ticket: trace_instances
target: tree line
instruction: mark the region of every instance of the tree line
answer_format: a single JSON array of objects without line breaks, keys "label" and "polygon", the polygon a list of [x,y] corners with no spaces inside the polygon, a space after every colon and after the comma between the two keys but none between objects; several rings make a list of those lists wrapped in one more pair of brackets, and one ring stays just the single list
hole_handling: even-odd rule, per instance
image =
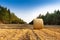
[{"label": "tree line", "polygon": [[[41,15],[41,14],[36,18],[40,18],[38,19],[42,18],[44,22],[45,25],[60,25],[60,11],[58,10],[56,10],[52,13],[47,12],[46,15]],[[33,24],[33,19],[32,21],[28,24]]]},{"label": "tree line", "polygon": [[15,14],[10,11],[10,9],[5,8],[7,7],[2,7],[0,4],[0,23],[9,24],[23,24],[27,22],[25,22],[20,18],[18,18]]}]

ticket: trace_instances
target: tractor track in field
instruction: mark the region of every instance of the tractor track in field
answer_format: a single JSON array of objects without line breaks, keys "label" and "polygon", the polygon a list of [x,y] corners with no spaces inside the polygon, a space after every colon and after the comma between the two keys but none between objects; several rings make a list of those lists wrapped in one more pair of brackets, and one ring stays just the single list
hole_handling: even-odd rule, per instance
[{"label": "tractor track in field", "polygon": [[[32,25],[23,25],[23,24],[22,25],[21,24],[20,25],[17,24],[17,25],[14,24],[13,25],[10,24],[10,25],[9,24],[8,25],[6,24],[6,25],[5,24],[0,26],[0,40],[60,40],[60,27],[58,27],[56,26],[56,27],[53,27],[51,26],[51,27],[49,26],[49,27],[46,27],[42,29],[33,29]],[[16,26],[18,26],[18,28]],[[14,25],[15,25],[15,28]],[[11,26],[13,26],[11,27]],[[20,26],[22,26],[20,27]],[[8,26],[9,26],[9,27]],[[25,26],[25,27],[24,27]],[[26,26],[27,26],[27,27]],[[12,28],[13,27],[13,28]],[[21,28],[22,27],[22,28]]]},{"label": "tractor track in field", "polygon": [[[58,32],[53,31],[46,29],[37,30],[27,29],[0,29],[0,40],[8,40],[6,39],[11,40],[60,40],[60,33]],[[60,31],[60,30],[59,29],[59,31]]]}]

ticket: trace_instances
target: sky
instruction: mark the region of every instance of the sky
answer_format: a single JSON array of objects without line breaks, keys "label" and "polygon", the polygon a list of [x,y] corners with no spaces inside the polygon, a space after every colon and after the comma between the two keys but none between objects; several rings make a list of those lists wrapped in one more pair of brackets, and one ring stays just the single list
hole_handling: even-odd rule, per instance
[{"label": "sky", "polygon": [[54,12],[54,10],[60,10],[60,0],[0,0],[0,5],[8,8],[8,10],[9,8],[11,12],[15,13],[16,16],[22,19],[26,22],[28,23],[34,19],[38,16],[39,16],[39,14],[45,15],[47,12],[47,11],[51,13],[52,12]]}]

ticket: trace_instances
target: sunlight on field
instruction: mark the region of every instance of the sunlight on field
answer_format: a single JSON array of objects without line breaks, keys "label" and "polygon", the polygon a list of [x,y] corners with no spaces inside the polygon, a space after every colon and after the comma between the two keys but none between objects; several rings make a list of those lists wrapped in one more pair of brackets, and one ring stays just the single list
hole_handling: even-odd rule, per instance
[{"label": "sunlight on field", "polygon": [[0,40],[21,40],[21,36],[23,38],[22,36],[26,34],[25,33],[29,30],[20,29],[22,30],[18,29],[0,29]]},{"label": "sunlight on field", "polygon": [[59,28],[57,27],[58,28],[51,27],[49,28],[48,26],[47,28],[39,29],[41,30],[28,29],[0,29],[0,40],[60,40],[60,26]]},{"label": "sunlight on field", "polygon": [[[28,25],[24,24],[26,25],[21,24],[23,25],[13,24],[3,24],[5,25],[0,25],[0,40],[60,40],[60,25],[59,27],[55,25],[56,26],[50,26],[48,25],[46,26],[42,29],[32,29],[33,26],[32,25]],[[11,27],[14,26],[16,27]],[[21,28],[22,26],[22,30]],[[9,28],[10,28],[10,29],[9,30]],[[15,29],[12,29],[13,28]],[[18,28],[19,28],[19,29],[18,30]]]}]

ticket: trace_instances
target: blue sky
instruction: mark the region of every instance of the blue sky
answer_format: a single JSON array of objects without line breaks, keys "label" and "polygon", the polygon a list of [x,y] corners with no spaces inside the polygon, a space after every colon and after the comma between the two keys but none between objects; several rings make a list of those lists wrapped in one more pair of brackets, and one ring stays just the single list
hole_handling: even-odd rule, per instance
[{"label": "blue sky", "polygon": [[16,15],[20,18],[27,22],[27,23],[34,19],[35,18],[41,13],[41,14],[45,15],[47,11],[52,12],[55,10],[59,10],[58,9],[60,10],[60,0],[0,0],[0,5],[6,7],[11,10],[11,12],[15,13],[15,15]]}]

